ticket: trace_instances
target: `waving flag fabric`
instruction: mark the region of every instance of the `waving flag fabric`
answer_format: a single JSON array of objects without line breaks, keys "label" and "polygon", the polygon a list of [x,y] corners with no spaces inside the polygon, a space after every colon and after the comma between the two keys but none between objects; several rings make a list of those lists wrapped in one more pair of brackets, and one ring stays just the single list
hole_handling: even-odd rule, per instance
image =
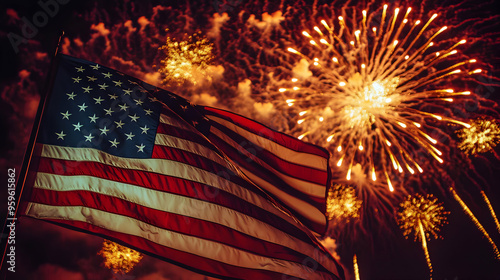
[{"label": "waving flag fabric", "polygon": [[292,137],[274,131],[262,125],[238,115],[228,112],[213,108],[205,107],[205,115],[213,122],[210,128],[209,139],[236,163],[240,169],[255,183],[267,191],[278,201],[292,211],[293,215],[315,232],[324,233],[326,229],[326,206],[325,199],[328,182],[328,152],[316,146],[298,140]]},{"label": "waving flag fabric", "polygon": [[[212,108],[192,106],[185,99],[98,64],[60,54],[53,89],[46,103],[36,143],[37,156],[30,167],[32,181],[25,215],[104,237],[157,257],[208,275],[228,279],[343,279],[343,269],[318,242],[307,226],[318,232],[323,231],[322,222],[313,211],[323,211],[326,176],[326,156],[320,149],[275,132],[240,116]],[[288,210],[279,203],[298,206]]]}]

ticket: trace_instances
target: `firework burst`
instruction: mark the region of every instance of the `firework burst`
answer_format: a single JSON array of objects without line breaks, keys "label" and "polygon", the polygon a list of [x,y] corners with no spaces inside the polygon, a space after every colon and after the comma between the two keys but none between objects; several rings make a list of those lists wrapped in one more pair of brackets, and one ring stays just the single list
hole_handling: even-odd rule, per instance
[{"label": "firework burst", "polygon": [[104,240],[102,249],[97,253],[104,258],[104,264],[106,268],[111,269],[114,273],[118,273],[125,274],[129,272],[142,260],[143,256],[142,254],[134,250],[118,244],[108,240]]},{"label": "firework burst", "polygon": [[470,155],[492,151],[495,146],[500,142],[500,126],[496,120],[492,119],[488,119],[483,117],[470,121],[470,127],[461,129],[457,131],[457,135],[461,141],[458,146],[465,154]]},{"label": "firework burst", "polygon": [[207,75],[207,69],[214,58],[212,52],[213,48],[213,44],[199,32],[197,32],[189,36],[184,40],[177,40],[170,37],[167,37],[165,45],[161,46],[158,50],[164,53],[165,58],[161,60],[158,70],[164,77],[162,82],[165,84],[175,83],[180,84],[186,81],[196,84],[200,76],[202,77]]},{"label": "firework burst", "polygon": [[351,187],[348,187],[336,184],[333,187],[329,189],[327,200],[327,215],[330,221],[334,219],[337,221],[340,219],[344,219],[347,221],[352,218],[359,218],[359,211],[362,204],[362,201],[357,198],[355,189]]},{"label": "firework burst", "polygon": [[287,114],[292,123],[290,131],[300,138],[329,148],[333,155],[333,163],[343,172],[346,179],[351,180],[354,166],[360,164],[362,172],[374,182],[382,180],[390,192],[395,191],[392,178],[404,173],[412,174],[423,173],[432,160],[439,164],[444,162],[443,153],[440,148],[441,143],[429,132],[446,124],[469,127],[470,125],[452,116],[444,116],[442,111],[453,102],[460,101],[463,96],[471,95],[471,91],[458,91],[442,84],[447,80],[480,73],[480,69],[470,70],[470,64],[477,62],[472,58],[453,63],[450,57],[457,56],[459,46],[467,42],[463,38],[444,48],[434,42],[447,29],[446,25],[436,30],[430,27],[437,13],[425,22],[410,19],[411,7],[402,12],[397,7],[390,16],[388,6],[384,4],[381,14],[354,10],[350,18],[340,16],[336,19],[324,19],[310,30],[302,31],[302,37],[310,43],[300,50],[290,47],[286,50],[297,57],[297,62],[292,70],[294,77],[276,84],[276,90],[271,99],[274,106]]},{"label": "firework burst", "polygon": [[[408,196],[406,200],[400,204],[402,211],[398,213],[398,223],[403,230],[403,234],[407,237],[413,234],[415,242],[418,238],[419,242],[432,236],[435,238],[439,237],[438,232],[440,231],[440,227],[446,222],[446,215],[450,212],[445,212],[443,206],[439,203],[437,203],[437,198],[434,198],[431,194],[423,196],[417,194],[412,196]],[[426,234],[422,235],[422,230]]]},{"label": "firework burst", "polygon": [[418,195],[410,196],[404,201],[400,205],[402,209],[398,214],[398,222],[406,238],[411,235],[413,235],[415,241],[420,239],[425,255],[432,279],[432,274],[433,270],[427,246],[427,241],[432,235],[435,239],[439,237],[438,232],[440,231],[440,227],[446,222],[446,216],[450,212],[445,212],[443,206],[431,195],[424,196]]}]

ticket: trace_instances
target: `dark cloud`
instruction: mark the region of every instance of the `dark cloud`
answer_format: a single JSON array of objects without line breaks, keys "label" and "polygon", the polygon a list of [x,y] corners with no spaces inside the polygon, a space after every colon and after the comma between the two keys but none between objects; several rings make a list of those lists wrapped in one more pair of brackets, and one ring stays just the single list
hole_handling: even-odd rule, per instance
[{"label": "dark cloud", "polygon": [[51,264],[43,264],[31,275],[30,279],[47,280],[57,279],[78,280],[85,280],[84,276],[78,272],[70,271],[62,267]]}]

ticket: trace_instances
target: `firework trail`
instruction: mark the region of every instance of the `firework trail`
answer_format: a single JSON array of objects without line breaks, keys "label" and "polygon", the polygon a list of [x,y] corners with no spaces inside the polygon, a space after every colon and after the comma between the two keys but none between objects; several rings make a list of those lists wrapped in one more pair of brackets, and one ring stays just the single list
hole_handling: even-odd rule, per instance
[{"label": "firework trail", "polygon": [[353,265],[355,276],[355,280],[360,280],[359,272],[359,268],[357,260],[357,256],[355,255],[354,254],[353,261]]},{"label": "firework trail", "polygon": [[[475,216],[469,208],[462,199],[458,195],[455,189],[451,187],[450,186],[450,191],[454,197],[455,199],[460,205],[469,218],[472,220],[476,227],[483,235],[486,238],[490,244],[492,248],[494,255],[496,259],[500,260],[500,252],[497,246],[488,233],[484,227]],[[496,221],[496,216],[492,210],[492,214]],[[488,203],[489,201],[485,195],[485,199]]]},{"label": "firework trail", "polygon": [[400,204],[402,209],[398,214],[398,222],[406,238],[412,234],[414,237],[414,241],[419,240],[421,241],[430,273],[431,280],[433,270],[427,246],[427,240],[432,236],[438,239],[438,233],[442,225],[446,223],[446,216],[450,213],[444,211],[444,209],[431,194],[424,197],[418,194],[413,196],[408,196],[406,200]]},{"label": "firework trail", "polygon": [[491,204],[490,200],[483,190],[480,192],[483,199],[487,205],[489,211],[491,216],[492,216],[494,223],[499,234],[500,232],[500,223],[494,210],[492,205]]}]

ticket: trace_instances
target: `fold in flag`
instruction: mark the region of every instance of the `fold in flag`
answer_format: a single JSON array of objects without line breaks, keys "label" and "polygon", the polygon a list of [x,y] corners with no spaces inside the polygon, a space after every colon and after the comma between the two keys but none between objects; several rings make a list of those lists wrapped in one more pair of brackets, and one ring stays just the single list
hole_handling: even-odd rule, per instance
[{"label": "fold in flag", "polygon": [[344,279],[341,267],[316,239],[311,230],[322,233],[325,226],[324,210],[328,155],[324,150],[275,131],[235,114],[208,107],[191,106],[185,99],[98,64],[60,54],[53,87],[45,104],[28,175],[24,215],[110,239],[153,256],[204,274],[226,279]]}]

